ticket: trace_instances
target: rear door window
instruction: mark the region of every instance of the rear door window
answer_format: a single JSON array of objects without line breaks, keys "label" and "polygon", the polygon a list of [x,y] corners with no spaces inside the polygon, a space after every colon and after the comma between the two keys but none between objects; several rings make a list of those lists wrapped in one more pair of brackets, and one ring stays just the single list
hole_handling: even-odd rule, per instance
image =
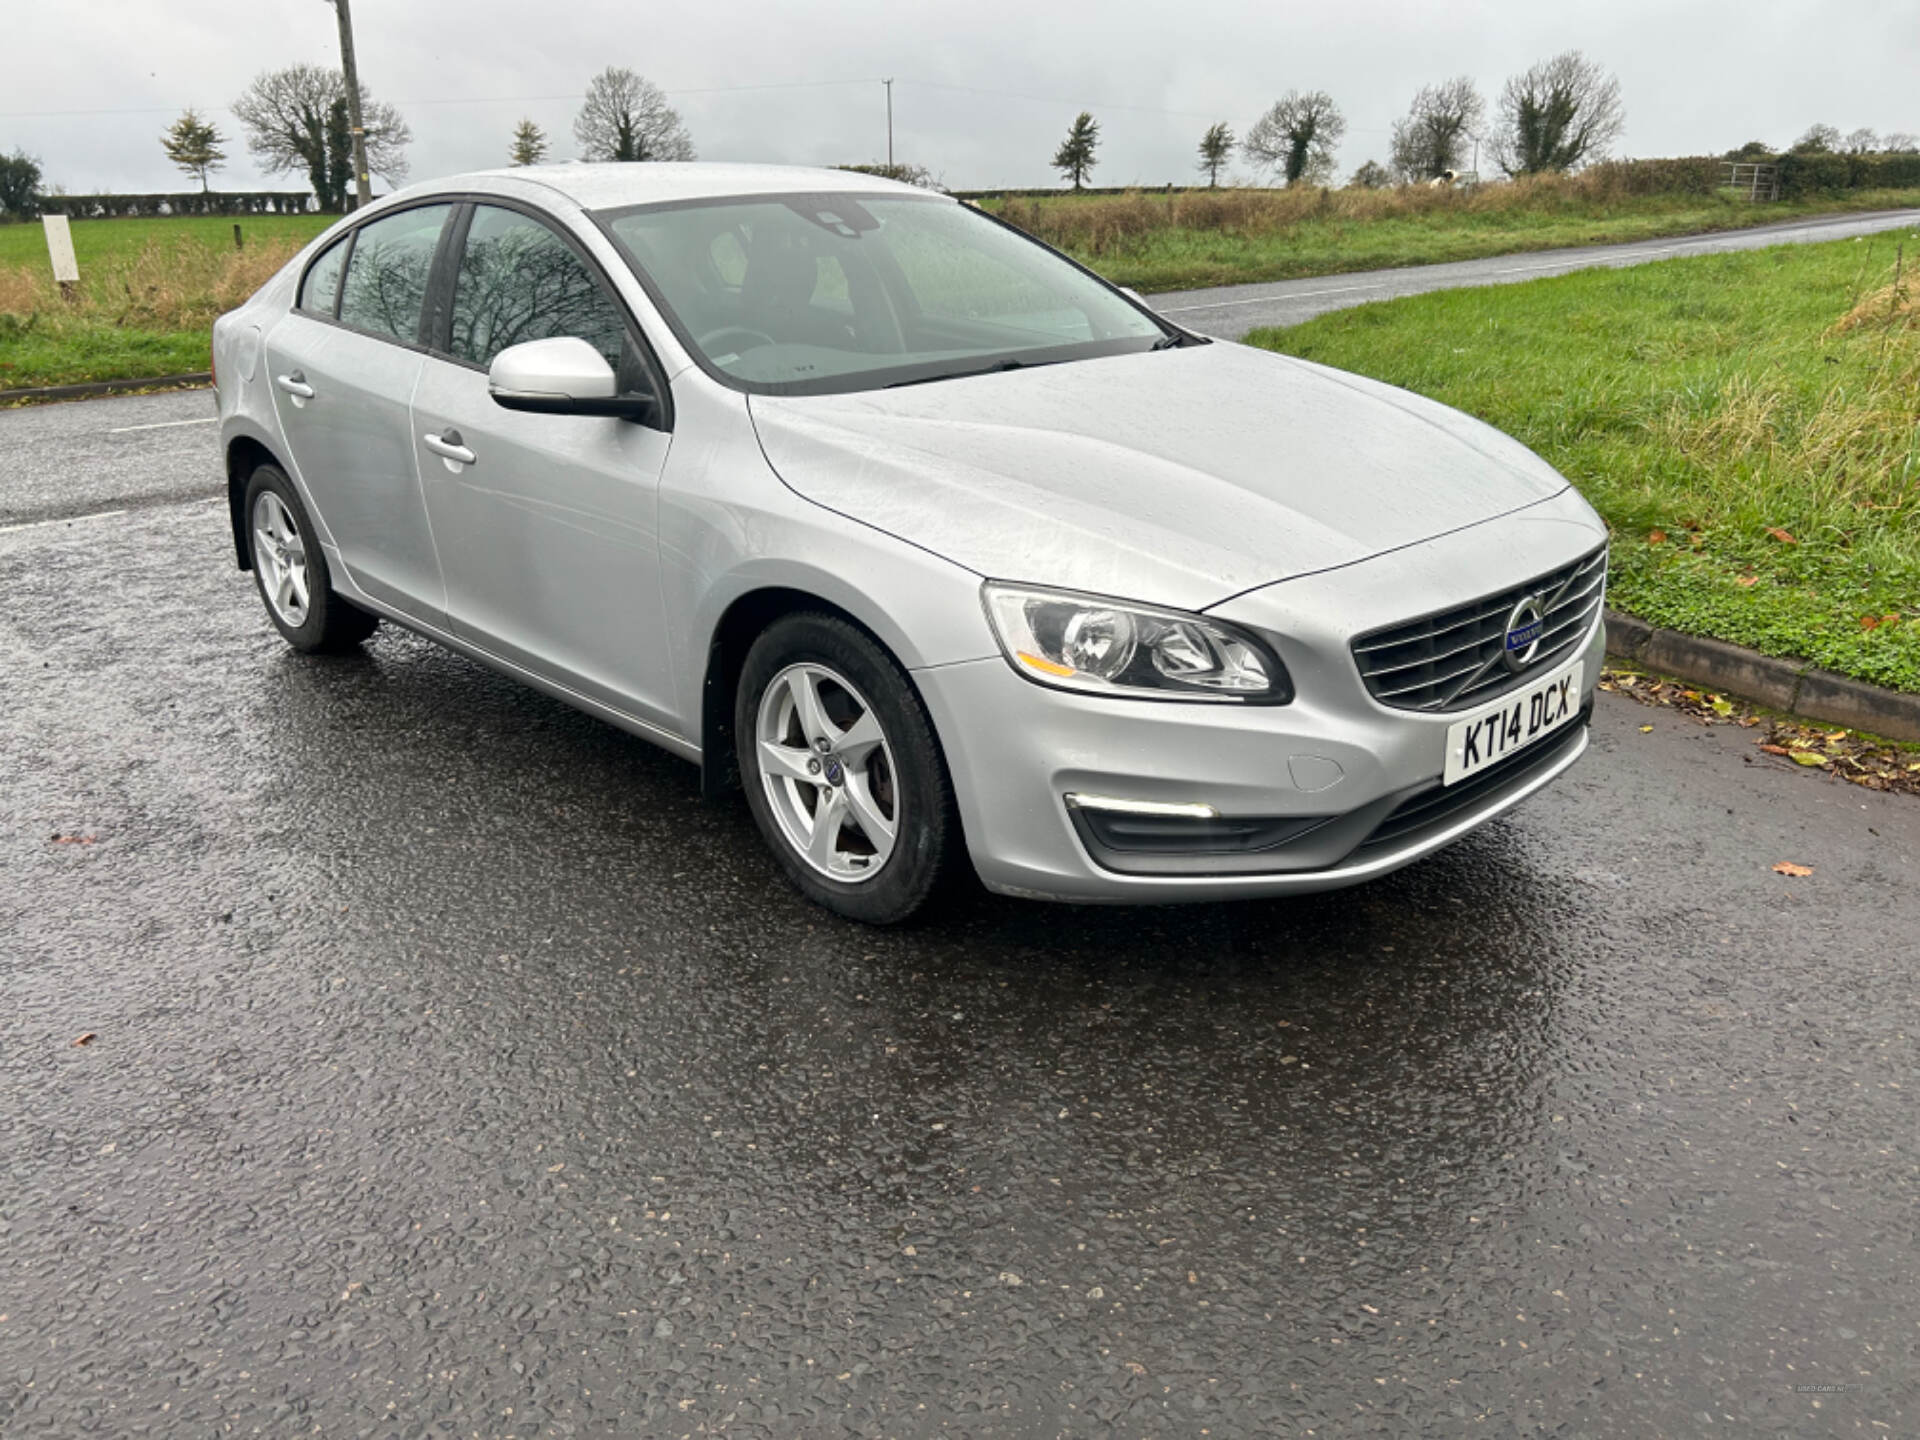
[{"label": "rear door window", "polygon": [[422,307],[441,231],[454,206],[445,204],[412,208],[383,217],[359,228],[347,267],[339,311],[340,321],[357,329],[412,345],[418,340]]}]

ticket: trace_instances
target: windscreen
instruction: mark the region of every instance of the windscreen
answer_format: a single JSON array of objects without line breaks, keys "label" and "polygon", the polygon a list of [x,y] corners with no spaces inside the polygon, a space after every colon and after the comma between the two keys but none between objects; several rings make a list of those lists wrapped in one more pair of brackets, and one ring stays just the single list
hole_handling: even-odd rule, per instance
[{"label": "windscreen", "polygon": [[680,336],[714,373],[742,390],[786,394],[845,392],[1151,349],[1180,337],[1119,294],[1043,247],[963,205],[932,197],[808,193],[638,207],[601,216]]}]

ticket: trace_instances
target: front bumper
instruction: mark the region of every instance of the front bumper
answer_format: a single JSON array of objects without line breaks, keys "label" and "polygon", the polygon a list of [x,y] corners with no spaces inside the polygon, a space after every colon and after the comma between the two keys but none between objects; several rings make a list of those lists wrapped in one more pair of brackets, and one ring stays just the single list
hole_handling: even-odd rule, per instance
[{"label": "front bumper", "polygon": [[[1569,735],[1544,738],[1484,785],[1464,784],[1458,797],[1439,791],[1448,727],[1461,716],[1391,710],[1364,697],[1356,672],[1346,688],[1307,689],[1292,705],[1239,707],[1084,696],[1035,685],[997,657],[916,672],[950,763],[971,857],[984,884],[1002,894],[1085,902],[1150,902],[1246,898],[1337,889],[1383,875],[1437,850],[1532,795],[1570,767],[1587,748],[1584,714]],[[1128,873],[1096,860],[1063,797],[1072,792],[1178,804],[1210,804],[1224,817],[1321,817],[1324,822],[1265,855],[1224,858],[1213,864],[1189,855],[1158,873]],[[1604,653],[1604,625],[1596,623],[1575,652],[1583,664],[1582,708],[1590,707]]]}]

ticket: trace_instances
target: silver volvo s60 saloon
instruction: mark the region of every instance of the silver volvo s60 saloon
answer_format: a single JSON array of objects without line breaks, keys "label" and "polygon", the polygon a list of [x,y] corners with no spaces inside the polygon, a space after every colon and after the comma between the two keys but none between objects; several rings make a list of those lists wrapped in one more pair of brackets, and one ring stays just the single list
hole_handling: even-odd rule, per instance
[{"label": "silver volvo s60 saloon", "polygon": [[695,164],[571,164],[462,176],[401,191],[334,225],[213,332],[236,561],[254,573],[271,622],[302,652],[355,646],[383,619],[407,627],[700,764],[708,795],[740,788],[780,865],[800,890],[839,914],[878,924],[907,918],[967,861],[993,891],[1072,901],[1168,901],[1275,895],[1349,886],[1418,859],[1516,804],[1580,757],[1603,645],[1606,528],[1559,473],[1507,436],[1448,408],[1357,376],[1190,334],[1049,248],[952,198],[846,172]]}]

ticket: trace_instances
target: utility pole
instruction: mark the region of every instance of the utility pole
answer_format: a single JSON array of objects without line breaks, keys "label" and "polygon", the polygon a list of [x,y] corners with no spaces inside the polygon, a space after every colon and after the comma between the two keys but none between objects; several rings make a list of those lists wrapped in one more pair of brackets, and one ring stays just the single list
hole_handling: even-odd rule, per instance
[{"label": "utility pole", "polygon": [[356,201],[355,209],[367,206],[371,198],[359,85],[354,51],[349,0],[329,0],[336,8],[338,22],[343,75],[351,130]]},{"label": "utility pole", "polygon": [[890,172],[894,164],[892,106],[891,101],[891,88],[894,80],[890,77],[883,81],[886,91],[887,127],[887,164]]}]

